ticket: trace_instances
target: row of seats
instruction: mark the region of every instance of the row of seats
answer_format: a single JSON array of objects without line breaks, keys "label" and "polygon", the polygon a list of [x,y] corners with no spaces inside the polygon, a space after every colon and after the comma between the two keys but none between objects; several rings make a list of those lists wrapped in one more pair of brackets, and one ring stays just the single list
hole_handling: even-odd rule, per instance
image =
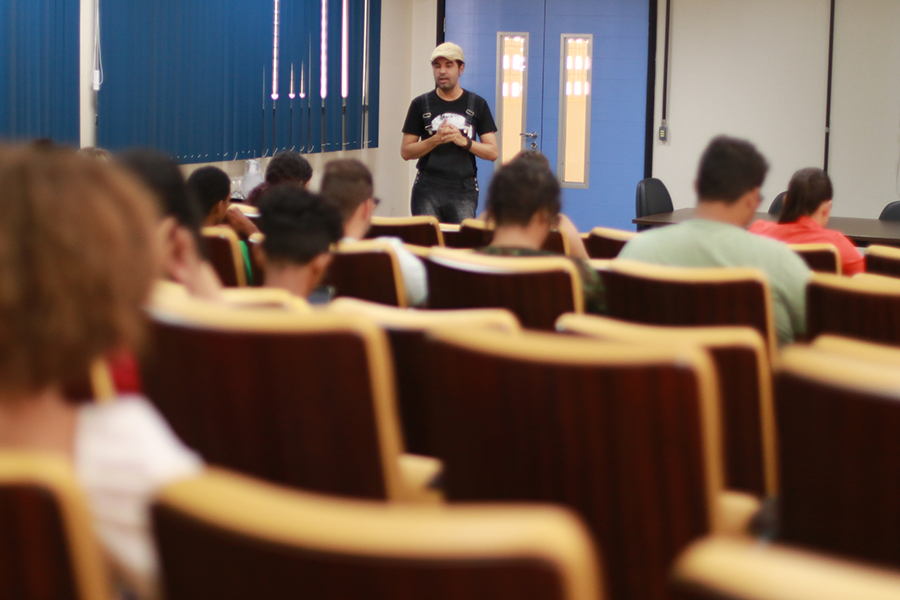
[{"label": "row of seats", "polygon": [[[254,590],[310,589],[313,593],[396,597],[449,568],[432,564],[468,537],[483,541],[488,521],[504,522],[508,509],[466,520],[466,510],[429,510],[414,505],[439,501],[541,501],[566,505],[583,519],[598,547],[569,519],[565,556],[581,556],[582,594],[562,579],[552,543],[538,556],[517,550],[524,572],[506,556],[505,578],[455,584],[505,591],[520,589],[526,597],[601,597],[670,598],[669,569],[677,563],[677,579],[690,591],[731,589],[720,570],[708,566],[712,547],[740,562],[745,546],[702,537],[742,531],[759,497],[778,495],[783,510],[779,540],[887,565],[900,566],[900,535],[891,518],[900,485],[894,460],[900,422],[893,396],[900,352],[823,336],[812,346],[785,349],[769,377],[766,342],[754,328],[662,329],[573,314],[557,321],[558,335],[522,332],[513,316],[501,310],[451,312],[399,310],[345,299],[317,312],[290,297],[265,290],[238,290],[228,298],[243,309],[216,307],[189,298],[179,287],[163,286],[151,306],[155,355],[143,372],[148,394],[182,438],[210,461],[281,484],[411,508],[395,510],[270,488],[218,471],[164,491],[154,512],[168,597],[245,597]],[[801,563],[820,559],[776,548],[772,553]],[[511,548],[500,528],[491,530],[494,547]],[[455,567],[471,564],[472,557],[459,548]],[[437,460],[409,456],[414,443]],[[752,466],[742,473],[740,464],[753,454]],[[727,493],[746,484],[751,494]],[[463,537],[446,538],[449,529]]]}]

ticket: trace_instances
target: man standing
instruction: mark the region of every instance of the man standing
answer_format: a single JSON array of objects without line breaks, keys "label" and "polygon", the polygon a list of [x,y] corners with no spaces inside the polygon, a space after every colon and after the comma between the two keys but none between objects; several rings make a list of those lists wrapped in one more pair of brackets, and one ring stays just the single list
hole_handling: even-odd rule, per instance
[{"label": "man standing", "polygon": [[493,161],[499,156],[495,133],[497,129],[486,101],[475,93],[460,88],[459,79],[465,68],[463,51],[458,45],[448,42],[440,45],[432,52],[431,59],[436,89],[416,98],[411,102],[403,128],[401,156],[404,160],[418,159],[418,173],[412,192],[412,215],[434,215],[442,222],[459,223],[465,218],[475,218],[478,198],[477,170],[475,157]]},{"label": "man standing", "polygon": [[784,243],[750,233],[745,229],[753,219],[761,201],[760,192],[768,167],[764,158],[751,143],[742,140],[721,136],[712,140],[701,158],[695,185],[698,199],[693,219],[680,224],[646,231],[629,241],[619,254],[619,258],[671,266],[694,267],[755,267],[761,270],[769,281],[779,344],[784,345],[805,331],[805,286],[811,274],[803,260]]}]

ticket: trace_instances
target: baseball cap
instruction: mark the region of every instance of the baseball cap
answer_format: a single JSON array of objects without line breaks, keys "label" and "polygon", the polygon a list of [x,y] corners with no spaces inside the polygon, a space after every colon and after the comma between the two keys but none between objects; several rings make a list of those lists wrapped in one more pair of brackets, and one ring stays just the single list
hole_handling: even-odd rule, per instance
[{"label": "baseball cap", "polygon": [[445,42],[436,47],[432,53],[430,61],[432,62],[437,58],[441,57],[456,61],[465,62],[463,51],[460,46],[451,42]]}]

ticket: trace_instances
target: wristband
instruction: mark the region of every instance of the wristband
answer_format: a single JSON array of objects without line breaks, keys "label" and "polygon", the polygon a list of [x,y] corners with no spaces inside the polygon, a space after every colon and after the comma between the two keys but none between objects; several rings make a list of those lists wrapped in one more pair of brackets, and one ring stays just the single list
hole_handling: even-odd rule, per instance
[{"label": "wristband", "polygon": [[466,151],[470,151],[472,147],[473,141],[471,138],[467,138],[467,140]]}]

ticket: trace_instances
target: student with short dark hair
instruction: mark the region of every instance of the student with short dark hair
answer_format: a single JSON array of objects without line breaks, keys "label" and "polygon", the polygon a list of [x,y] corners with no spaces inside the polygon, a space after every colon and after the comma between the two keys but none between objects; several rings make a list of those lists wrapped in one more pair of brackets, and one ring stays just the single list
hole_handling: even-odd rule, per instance
[{"label": "student with short dark hair", "polygon": [[309,162],[298,152],[287,150],[276,154],[268,163],[264,182],[252,190],[246,200],[248,204],[256,205],[266,190],[273,186],[283,183],[295,183],[308,188],[313,174],[313,170]]},{"label": "student with short dark hair", "polygon": [[[373,178],[367,166],[357,159],[335,159],[325,165],[320,190],[321,194],[337,204],[340,210],[343,222],[343,242],[355,242],[364,238],[370,226],[375,206]],[[408,304],[412,306],[422,305],[427,298],[427,279],[424,266],[421,261],[404,247],[402,241],[394,237],[381,237],[377,239],[391,244],[398,259],[405,286]]]},{"label": "student with short dark hair", "polygon": [[825,229],[830,217],[833,201],[833,186],[827,173],[821,169],[812,167],[798,170],[791,178],[785,198],[783,209],[778,222],[759,220],[752,224],[749,231],[788,243],[797,244],[820,243],[830,243],[837,248],[841,264],[841,270],[844,275],[852,275],[865,271],[865,259],[853,243],[840,231]]},{"label": "student with short dark hair", "polygon": [[746,229],[759,207],[761,200],[760,190],[768,168],[765,159],[750,142],[724,136],[713,138],[702,155],[695,184],[698,199],[694,218],[683,223],[645,231],[628,242],[618,257],[663,265],[689,267],[756,267],[766,275],[772,291],[774,313],[779,344],[786,344],[805,331],[805,288],[810,272],[804,261],[783,243],[749,233]]},{"label": "student with short dark hair", "polygon": [[334,204],[296,184],[282,184],[270,188],[260,199],[260,227],[265,237],[262,246],[266,268],[265,286],[285,289],[298,296],[308,298],[324,276],[331,261],[331,246],[342,238],[343,229],[339,211]]},{"label": "student with short dark hair", "polygon": [[[484,254],[506,256],[553,256],[557,254],[541,249],[551,230],[561,223],[561,188],[545,157],[537,152],[524,152],[495,172],[488,190],[487,211],[488,218],[494,222],[494,235],[490,245],[478,251]],[[599,276],[582,258],[572,257],[580,272],[585,296],[585,307],[588,312],[602,314],[606,312],[605,292]],[[573,225],[569,222],[578,244],[582,244]]]}]

